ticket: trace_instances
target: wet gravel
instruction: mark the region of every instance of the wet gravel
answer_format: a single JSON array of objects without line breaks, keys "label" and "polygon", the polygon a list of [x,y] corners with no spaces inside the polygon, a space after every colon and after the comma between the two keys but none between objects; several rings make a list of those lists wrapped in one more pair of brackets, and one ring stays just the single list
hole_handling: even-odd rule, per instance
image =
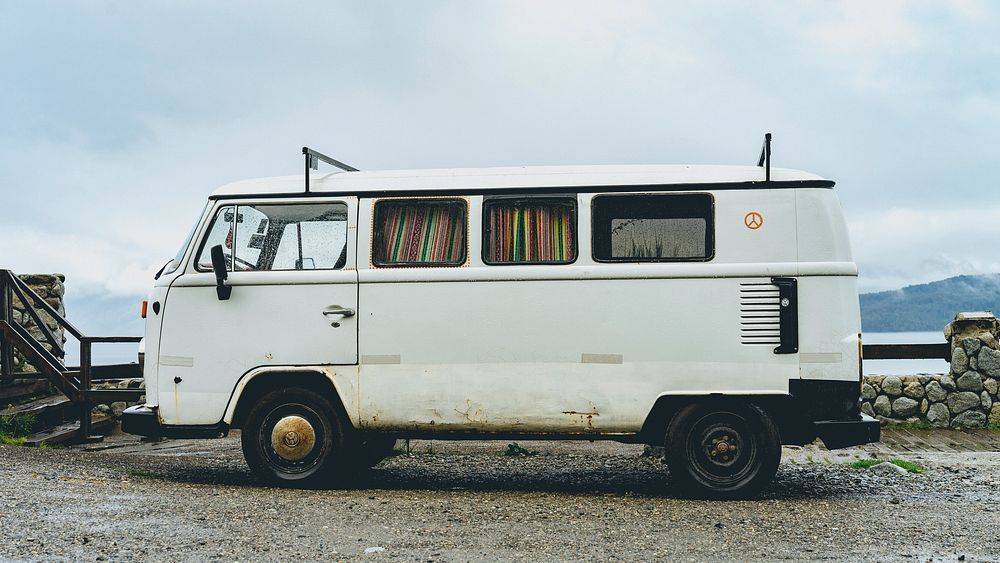
[{"label": "wet gravel", "polygon": [[[1000,560],[1000,452],[908,456],[927,468],[924,474],[891,475],[850,468],[845,462],[871,454],[861,450],[831,454],[814,446],[787,450],[776,479],[759,500],[727,502],[690,500],[672,485],[668,472],[658,459],[642,456],[642,447],[610,443],[546,442],[521,444],[539,454],[525,457],[504,457],[505,442],[412,442],[408,453],[385,460],[351,490],[292,490],[261,487],[245,467],[236,437],[147,453],[126,447],[101,451],[0,446],[0,477],[3,505],[0,509],[0,560],[130,561],[135,560],[401,560],[405,561],[556,560],[600,560],[745,561],[749,560],[956,561]],[[119,443],[135,446],[136,438],[118,437]]]}]

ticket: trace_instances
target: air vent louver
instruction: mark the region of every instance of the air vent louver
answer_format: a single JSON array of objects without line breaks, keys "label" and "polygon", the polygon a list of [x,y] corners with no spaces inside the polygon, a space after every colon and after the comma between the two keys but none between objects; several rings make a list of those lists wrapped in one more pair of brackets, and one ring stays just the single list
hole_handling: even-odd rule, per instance
[{"label": "air vent louver", "polygon": [[774,346],[780,344],[780,321],[779,312],[780,306],[779,287],[770,283],[741,283],[740,288],[740,331],[741,343],[745,345],[759,345]]}]

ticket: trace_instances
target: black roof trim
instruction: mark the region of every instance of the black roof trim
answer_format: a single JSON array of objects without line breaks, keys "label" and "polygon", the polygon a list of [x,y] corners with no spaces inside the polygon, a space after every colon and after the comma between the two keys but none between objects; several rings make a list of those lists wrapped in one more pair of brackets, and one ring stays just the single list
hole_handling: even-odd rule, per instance
[{"label": "black roof trim", "polygon": [[654,184],[595,186],[588,185],[572,186],[506,187],[494,188],[476,188],[392,190],[347,191],[270,193],[271,194],[233,194],[213,195],[208,199],[221,200],[256,198],[263,199],[278,198],[356,196],[362,198],[453,196],[519,194],[613,193],[624,192],[678,192],[765,189],[834,188],[835,182],[831,180],[796,180],[792,181],[757,181],[714,183]]}]

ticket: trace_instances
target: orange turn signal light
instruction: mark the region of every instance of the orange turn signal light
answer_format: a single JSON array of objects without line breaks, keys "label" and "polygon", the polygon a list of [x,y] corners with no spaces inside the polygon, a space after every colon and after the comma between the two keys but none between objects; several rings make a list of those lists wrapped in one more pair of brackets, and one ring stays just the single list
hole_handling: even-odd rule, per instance
[{"label": "orange turn signal light", "polygon": [[141,318],[145,319],[147,316],[147,312],[148,300],[143,300],[141,303]]}]

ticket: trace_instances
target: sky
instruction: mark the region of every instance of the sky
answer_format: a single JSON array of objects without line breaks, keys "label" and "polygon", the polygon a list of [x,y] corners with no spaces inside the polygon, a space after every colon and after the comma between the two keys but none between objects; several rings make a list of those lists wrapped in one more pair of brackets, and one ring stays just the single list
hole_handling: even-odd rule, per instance
[{"label": "sky", "polygon": [[774,132],[772,165],[805,170],[836,180],[860,270],[860,291],[886,290],[961,274],[1000,272],[1000,4],[973,0],[717,2],[566,1],[290,2],[28,2],[0,0],[0,267],[20,272],[66,273],[69,307],[106,317],[103,327],[125,327],[133,312],[109,311],[100,303],[131,303],[146,295],[154,272],[173,256],[213,188],[243,178],[301,173],[301,147],[306,144],[362,169],[569,164],[755,164],[764,131]]}]

